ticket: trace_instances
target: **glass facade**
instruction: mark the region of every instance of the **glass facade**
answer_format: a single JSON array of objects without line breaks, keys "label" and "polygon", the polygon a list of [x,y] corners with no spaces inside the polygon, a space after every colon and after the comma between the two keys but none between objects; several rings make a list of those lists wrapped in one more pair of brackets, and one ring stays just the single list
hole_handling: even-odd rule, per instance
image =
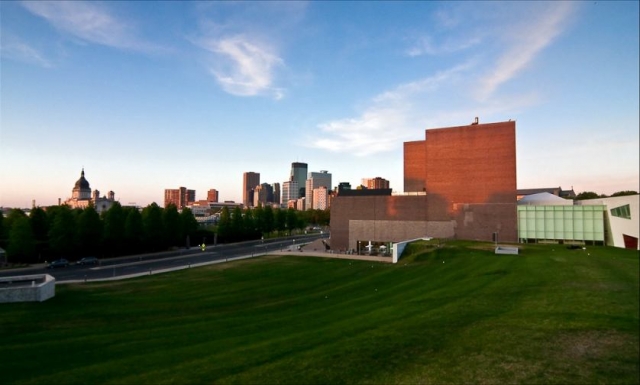
[{"label": "glass facade", "polygon": [[521,241],[535,241],[540,240],[605,242],[604,214],[606,209],[604,205],[574,206],[546,206],[522,205],[517,207],[518,215],[518,236]]}]

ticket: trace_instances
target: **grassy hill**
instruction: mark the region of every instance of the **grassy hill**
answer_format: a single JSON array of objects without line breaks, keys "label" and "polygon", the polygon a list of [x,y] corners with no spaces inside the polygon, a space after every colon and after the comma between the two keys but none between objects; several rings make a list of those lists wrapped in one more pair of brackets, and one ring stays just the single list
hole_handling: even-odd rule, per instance
[{"label": "grassy hill", "polygon": [[639,257],[636,251],[600,247],[572,250],[560,245],[525,245],[520,256],[493,255],[491,245],[467,242],[450,242],[440,247],[424,242],[411,244],[398,264],[289,256],[261,258],[117,282],[57,286],[55,298],[42,303],[5,304],[0,306],[1,378],[7,384],[77,384],[294,383],[521,383],[638,383],[640,355],[639,342]]}]

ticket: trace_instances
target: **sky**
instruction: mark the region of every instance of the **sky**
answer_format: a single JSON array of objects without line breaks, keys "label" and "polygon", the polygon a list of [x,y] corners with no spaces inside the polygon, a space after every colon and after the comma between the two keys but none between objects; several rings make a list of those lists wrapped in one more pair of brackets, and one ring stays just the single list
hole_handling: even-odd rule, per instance
[{"label": "sky", "polygon": [[424,139],[426,129],[480,123],[516,120],[517,188],[559,187],[608,195],[621,190],[639,190],[639,2],[577,1],[567,2],[133,2],[0,2],[0,207],[48,206],[69,198],[82,169],[91,186],[103,195],[112,189],[121,204],[163,204],[165,189],[183,186],[196,191],[196,199],[206,199],[207,189],[218,189],[221,201],[242,201],[242,175],[249,171],[260,173],[263,184],[288,181],[292,162],[307,162],[309,171],[329,170],[335,185],[343,181],[357,187],[363,178],[384,177],[396,193],[403,190],[403,142]]}]

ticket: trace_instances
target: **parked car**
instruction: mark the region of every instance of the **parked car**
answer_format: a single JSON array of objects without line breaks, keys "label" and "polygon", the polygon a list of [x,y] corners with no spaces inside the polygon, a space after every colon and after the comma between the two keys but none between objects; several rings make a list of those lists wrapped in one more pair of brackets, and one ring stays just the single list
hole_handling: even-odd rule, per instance
[{"label": "parked car", "polygon": [[48,264],[47,268],[51,269],[54,268],[63,267],[67,267],[69,266],[69,262],[65,259],[57,259],[59,260],[55,260]]},{"label": "parked car", "polygon": [[97,265],[98,263],[99,262],[97,257],[84,257],[76,262],[76,264],[81,265]]}]

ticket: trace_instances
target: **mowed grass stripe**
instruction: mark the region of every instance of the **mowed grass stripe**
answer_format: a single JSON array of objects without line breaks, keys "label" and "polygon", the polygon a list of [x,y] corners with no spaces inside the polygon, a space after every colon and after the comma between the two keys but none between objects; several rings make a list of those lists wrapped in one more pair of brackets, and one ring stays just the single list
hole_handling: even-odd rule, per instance
[{"label": "mowed grass stripe", "polygon": [[4,304],[0,333],[6,354],[16,359],[0,364],[6,383],[382,383],[449,383],[472,382],[552,383],[629,383],[638,377],[638,252],[607,248],[568,250],[562,246],[526,245],[521,256],[495,256],[490,245],[454,241],[440,248],[423,243],[410,246],[409,255],[395,265],[343,260],[293,257],[269,257],[117,282],[58,287],[57,297],[41,304]]}]

